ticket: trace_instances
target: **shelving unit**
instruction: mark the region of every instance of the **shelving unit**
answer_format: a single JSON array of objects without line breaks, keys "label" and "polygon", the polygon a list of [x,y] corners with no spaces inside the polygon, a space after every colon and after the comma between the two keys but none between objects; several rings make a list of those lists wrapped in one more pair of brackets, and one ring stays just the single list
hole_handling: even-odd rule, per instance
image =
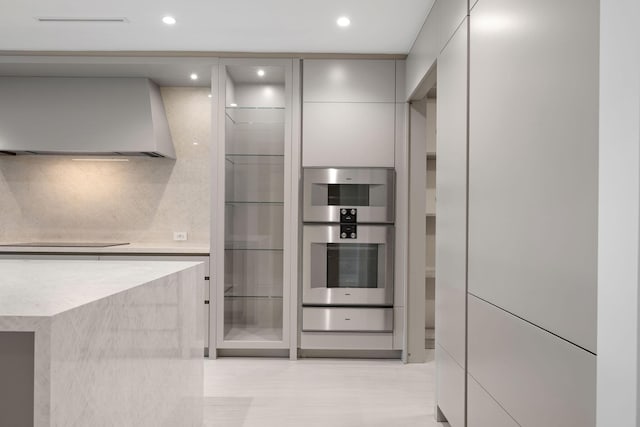
[{"label": "shelving unit", "polygon": [[[278,107],[227,107],[225,112],[227,129],[226,152],[225,231],[224,341],[281,341],[283,337],[283,280],[282,269],[283,265],[284,173],[284,143],[282,139],[284,123],[284,108]],[[266,152],[259,152],[266,148],[257,141],[271,141]]]},{"label": "shelving unit", "polygon": [[[290,203],[288,196],[291,184],[289,163],[291,154],[291,102],[291,60],[224,60],[220,67],[220,103],[224,105],[219,114],[219,123],[224,123],[223,136],[224,152],[220,154],[219,166],[224,164],[224,190],[219,205],[224,214],[224,228],[218,233],[224,236],[220,241],[223,246],[219,268],[225,272],[218,279],[216,344],[218,349],[285,349],[289,347],[289,283],[285,268],[285,260],[289,253],[287,238]],[[257,76],[257,69],[265,70],[264,76]]]}]

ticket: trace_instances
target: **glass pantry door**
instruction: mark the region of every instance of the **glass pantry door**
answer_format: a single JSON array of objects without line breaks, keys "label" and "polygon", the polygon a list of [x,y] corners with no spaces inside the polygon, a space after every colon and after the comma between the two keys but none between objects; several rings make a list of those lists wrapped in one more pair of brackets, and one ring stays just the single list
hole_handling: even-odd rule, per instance
[{"label": "glass pantry door", "polygon": [[228,60],[221,65],[220,79],[224,80],[224,254],[224,281],[221,299],[222,307],[218,306],[218,347],[223,348],[288,348],[288,294],[284,267],[288,251],[285,232],[288,206],[287,195],[289,167],[287,163],[290,144],[291,61],[270,60],[258,62],[247,60]]}]

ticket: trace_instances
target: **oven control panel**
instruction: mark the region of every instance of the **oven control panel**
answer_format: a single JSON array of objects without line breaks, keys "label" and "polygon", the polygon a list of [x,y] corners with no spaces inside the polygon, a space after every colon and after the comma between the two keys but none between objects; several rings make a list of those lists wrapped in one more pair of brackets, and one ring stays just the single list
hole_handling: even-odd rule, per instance
[{"label": "oven control panel", "polygon": [[342,208],[340,211],[340,223],[342,224],[346,223],[353,224],[357,223],[357,209],[353,208]]},{"label": "oven control panel", "polygon": [[341,208],[340,213],[340,239],[357,239],[357,208]]},{"label": "oven control panel", "polygon": [[357,237],[357,224],[340,224],[340,238],[343,239],[356,239]]}]

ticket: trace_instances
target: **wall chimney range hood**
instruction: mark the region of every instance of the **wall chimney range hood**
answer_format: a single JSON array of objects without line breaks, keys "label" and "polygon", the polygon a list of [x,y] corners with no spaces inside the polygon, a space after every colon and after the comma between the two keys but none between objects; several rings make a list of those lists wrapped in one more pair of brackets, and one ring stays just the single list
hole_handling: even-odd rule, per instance
[{"label": "wall chimney range hood", "polygon": [[175,152],[159,88],[154,82],[145,78],[52,77],[0,77],[0,154],[14,155],[29,154],[72,155],[106,155],[141,156],[175,158]]}]

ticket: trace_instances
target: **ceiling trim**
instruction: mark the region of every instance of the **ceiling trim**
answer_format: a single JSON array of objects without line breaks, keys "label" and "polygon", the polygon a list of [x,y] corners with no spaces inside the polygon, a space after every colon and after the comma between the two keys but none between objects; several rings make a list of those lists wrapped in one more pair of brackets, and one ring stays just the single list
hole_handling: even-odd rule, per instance
[{"label": "ceiling trim", "polygon": [[231,52],[209,51],[24,51],[0,50],[0,56],[46,56],[101,57],[170,57],[181,58],[185,57],[200,58],[290,58],[313,59],[386,59],[403,60],[407,58],[407,54],[378,54],[344,53],[311,53],[289,52]]}]

